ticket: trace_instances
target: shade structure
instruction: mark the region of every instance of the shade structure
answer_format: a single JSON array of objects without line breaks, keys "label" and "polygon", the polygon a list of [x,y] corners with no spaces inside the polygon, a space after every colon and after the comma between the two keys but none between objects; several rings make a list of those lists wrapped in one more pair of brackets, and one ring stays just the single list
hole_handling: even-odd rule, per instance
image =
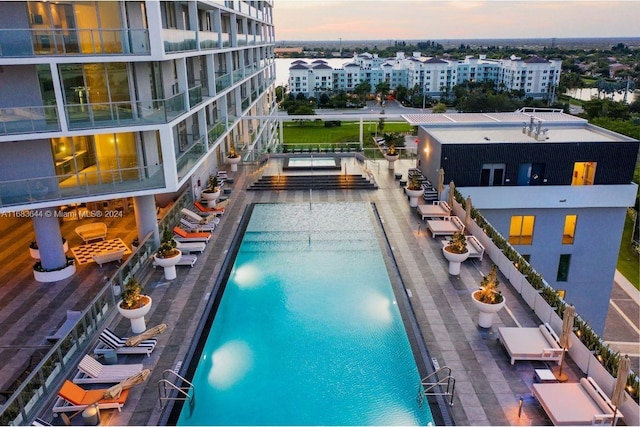
[{"label": "shade structure", "polygon": [[615,409],[614,416],[612,422],[612,426],[616,425],[616,420],[618,411],[618,407],[622,405],[626,399],[625,389],[630,369],[630,359],[628,355],[625,355],[619,362],[617,371],[617,375],[611,399],[611,403]]},{"label": "shade structure", "polygon": [[134,386],[143,383],[147,379],[150,374],[150,369],[145,369],[140,372],[130,377],[111,387],[105,391],[104,396],[105,399],[117,399],[123,391],[133,387]]},{"label": "shade structure", "polygon": [[455,195],[455,185],[453,181],[450,181],[449,186],[449,190],[448,199],[447,201],[450,207],[453,208],[453,204],[455,199],[454,193]]},{"label": "shade structure", "polygon": [[442,168],[441,167],[438,171],[438,176],[437,189],[439,193],[442,193],[443,192],[445,188],[444,183],[444,169]]},{"label": "shade structure", "polygon": [[138,335],[128,338],[125,343],[125,346],[131,347],[135,347],[143,341],[154,337],[165,331],[167,328],[166,324],[163,323],[148,329],[142,333]]},{"label": "shade structure", "polygon": [[563,372],[564,359],[567,351],[571,346],[571,336],[573,333],[574,320],[576,311],[573,305],[566,306],[564,311],[562,328],[560,336],[559,343],[563,350],[561,361],[556,377],[559,381],[563,382],[568,380],[568,375]]},{"label": "shade structure", "polygon": [[472,218],[471,217],[471,209],[472,205],[471,198],[472,197],[468,196],[465,203],[465,216],[464,221],[465,229],[468,230],[471,223]]}]

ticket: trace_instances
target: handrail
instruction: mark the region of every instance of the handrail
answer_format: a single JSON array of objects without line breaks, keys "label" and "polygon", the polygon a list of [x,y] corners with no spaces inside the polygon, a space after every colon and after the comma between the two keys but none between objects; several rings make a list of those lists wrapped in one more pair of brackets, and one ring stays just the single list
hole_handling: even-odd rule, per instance
[{"label": "handrail", "polygon": [[[195,389],[194,385],[176,372],[170,369],[165,369],[162,374],[162,378],[158,382],[158,392],[161,409],[163,409],[165,402],[169,400],[180,401],[189,401],[192,406],[195,398]],[[183,383],[187,383],[187,386],[178,386],[176,383],[169,380],[168,375],[171,374]],[[175,392],[177,396],[173,397],[169,397],[167,390]]]},{"label": "handrail", "polygon": [[[449,406],[453,406],[454,393],[455,389],[455,379],[451,375],[451,368],[445,366],[438,369],[421,380],[421,385],[423,388],[422,394],[425,396],[450,396]],[[440,387],[446,384],[446,388],[444,392],[433,391],[436,387]],[[443,379],[438,379],[438,374],[445,371],[448,373]],[[436,382],[430,382],[428,381],[435,377]]]}]

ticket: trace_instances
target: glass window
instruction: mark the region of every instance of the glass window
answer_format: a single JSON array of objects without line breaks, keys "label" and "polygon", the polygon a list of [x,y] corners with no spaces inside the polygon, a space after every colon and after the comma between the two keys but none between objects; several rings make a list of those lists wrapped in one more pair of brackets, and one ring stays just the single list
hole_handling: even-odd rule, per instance
[{"label": "glass window", "polygon": [[573,244],[574,242],[576,226],[577,219],[577,215],[565,215],[565,221],[562,239],[562,244]]},{"label": "glass window", "polygon": [[509,243],[517,245],[531,245],[535,220],[535,216],[512,216],[511,221],[509,235]]},{"label": "glass window", "polygon": [[566,282],[568,279],[568,275],[570,266],[571,256],[570,254],[561,254],[560,256],[557,275],[556,281],[561,282]]}]

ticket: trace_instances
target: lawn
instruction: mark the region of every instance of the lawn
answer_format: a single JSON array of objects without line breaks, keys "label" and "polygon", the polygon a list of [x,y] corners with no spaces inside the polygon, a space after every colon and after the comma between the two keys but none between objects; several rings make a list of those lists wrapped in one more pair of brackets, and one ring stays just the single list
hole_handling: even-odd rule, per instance
[{"label": "lawn", "polygon": [[626,216],[625,225],[621,241],[617,265],[617,270],[629,280],[636,288],[640,289],[640,259],[636,253],[631,249],[631,240],[634,224],[633,217],[629,214]]},{"label": "lawn", "polygon": [[[360,137],[359,122],[349,122],[343,121],[340,126],[328,127],[324,127],[324,122],[320,121],[298,123],[294,122],[285,123],[283,130],[283,142],[289,145],[320,144],[354,142],[358,142]],[[410,132],[413,127],[405,122],[385,122],[383,132],[387,133],[398,132]],[[372,138],[375,135],[378,122],[365,122],[363,126],[364,138],[364,146],[374,146]]]}]

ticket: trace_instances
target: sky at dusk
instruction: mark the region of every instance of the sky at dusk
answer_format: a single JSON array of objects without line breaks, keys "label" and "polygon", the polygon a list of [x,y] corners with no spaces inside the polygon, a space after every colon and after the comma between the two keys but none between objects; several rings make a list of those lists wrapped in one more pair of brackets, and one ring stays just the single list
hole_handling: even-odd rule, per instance
[{"label": "sky at dusk", "polygon": [[513,38],[640,37],[640,1],[605,1],[549,1],[545,0],[507,1],[492,0],[486,1],[458,0],[454,1],[354,0],[335,1],[319,0],[274,0],[274,21],[277,41],[296,40],[385,40],[417,39],[424,40],[479,38]]}]

